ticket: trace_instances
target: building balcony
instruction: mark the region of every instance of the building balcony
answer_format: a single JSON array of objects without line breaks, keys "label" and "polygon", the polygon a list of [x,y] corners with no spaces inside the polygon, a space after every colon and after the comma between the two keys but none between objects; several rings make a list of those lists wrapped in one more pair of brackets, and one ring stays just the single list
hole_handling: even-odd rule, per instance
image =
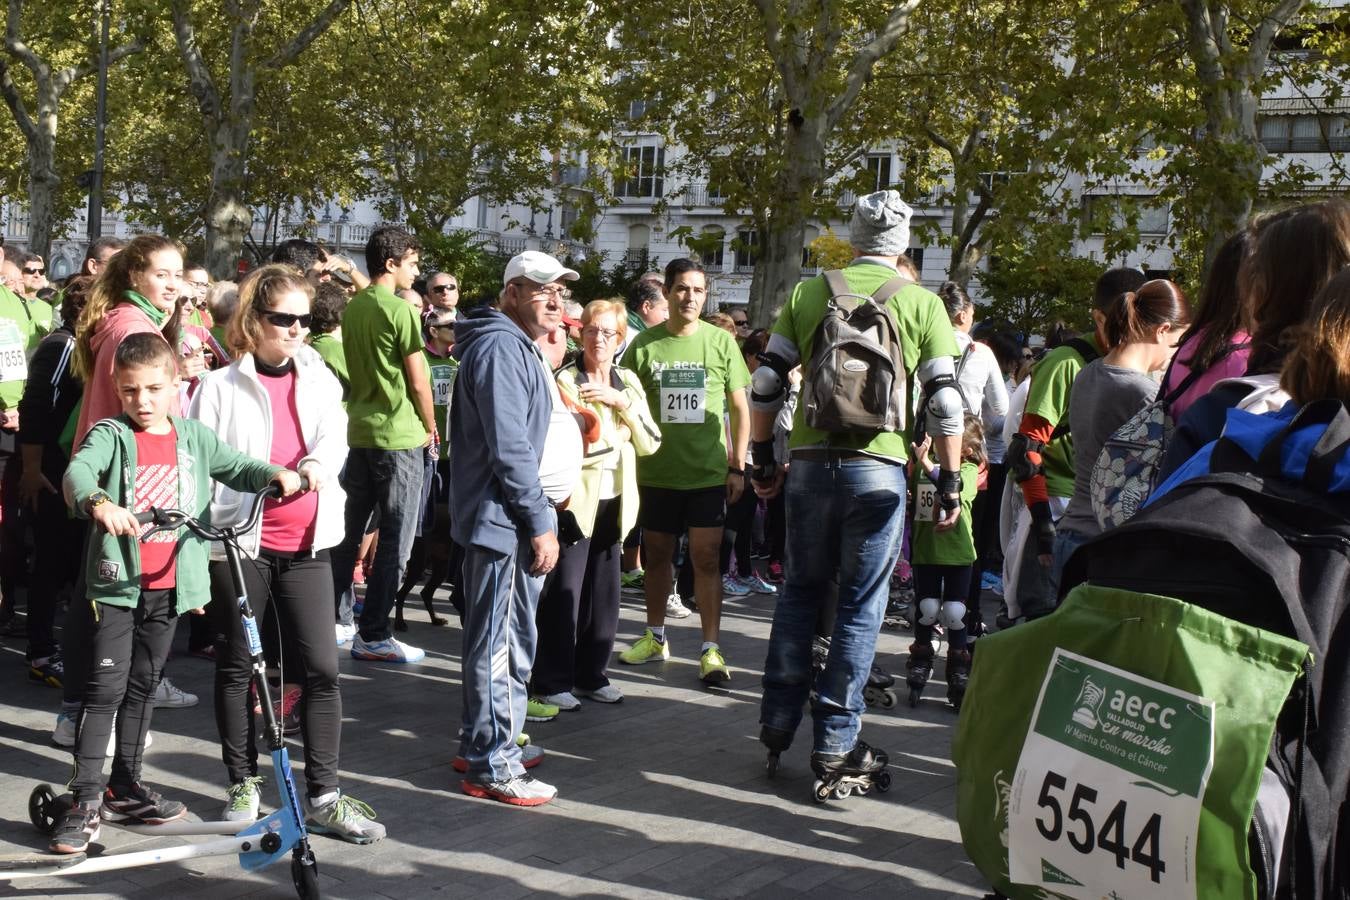
[{"label": "building balcony", "polygon": [[726,198],[718,184],[701,181],[688,183],[677,199],[678,203],[687,210],[702,207],[721,209],[726,202]]}]

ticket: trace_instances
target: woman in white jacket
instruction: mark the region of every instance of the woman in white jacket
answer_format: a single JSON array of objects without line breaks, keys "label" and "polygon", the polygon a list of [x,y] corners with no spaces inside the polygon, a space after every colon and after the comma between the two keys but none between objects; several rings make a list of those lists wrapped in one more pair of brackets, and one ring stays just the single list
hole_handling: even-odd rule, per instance
[{"label": "woman in white jacket", "polygon": [[[240,538],[245,585],[257,620],[262,622],[271,601],[286,638],[285,646],[298,652],[304,684],[299,720],[304,741],[307,824],[311,831],[332,834],[357,843],[368,843],[385,836],[369,807],[340,793],[337,774],[342,715],[333,627],[334,598],[328,550],[342,540],[345,498],[337,478],[347,455],[347,422],[340,385],[318,354],[305,344],[314,290],[298,272],[286,265],[266,265],[249,274],[239,286],[239,304],[227,327],[227,342],[235,362],[202,378],[192,398],[189,414],[211,427],[227,444],[259,459],[281,460],[309,479],[310,490],[283,500],[267,500],[259,527]],[[255,727],[249,693],[250,659],[221,551],[216,547],[211,565],[213,605],[224,640],[217,650],[215,705],[223,758],[230,780],[224,818],[249,822],[258,817],[260,796]],[[214,523],[242,520],[252,499],[216,484],[210,513]]]}]

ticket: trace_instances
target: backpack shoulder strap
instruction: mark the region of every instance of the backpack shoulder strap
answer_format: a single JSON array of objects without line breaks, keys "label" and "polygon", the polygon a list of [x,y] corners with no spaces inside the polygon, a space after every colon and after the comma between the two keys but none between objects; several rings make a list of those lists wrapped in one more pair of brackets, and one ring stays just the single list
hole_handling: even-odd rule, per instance
[{"label": "backpack shoulder strap", "polygon": [[822,276],[829,291],[832,298],[837,298],[852,293],[842,270],[835,269],[825,271]]},{"label": "backpack shoulder strap", "polygon": [[914,282],[903,276],[897,275],[884,283],[872,293],[871,299],[879,305],[883,305],[902,289]]}]

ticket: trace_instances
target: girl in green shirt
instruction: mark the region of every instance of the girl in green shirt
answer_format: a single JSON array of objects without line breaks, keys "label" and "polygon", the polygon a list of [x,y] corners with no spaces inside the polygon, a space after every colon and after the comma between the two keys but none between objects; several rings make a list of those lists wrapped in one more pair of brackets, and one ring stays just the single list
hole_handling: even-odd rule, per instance
[{"label": "girl in green shirt", "polygon": [[972,567],[977,557],[971,526],[971,508],[987,465],[982,426],[978,417],[967,415],[962,443],[962,474],[961,513],[954,529],[938,532],[935,526],[937,470],[927,471],[930,463],[926,446],[916,448],[915,497],[911,560],[916,600],[914,629],[915,637],[906,666],[911,705],[916,705],[932,672],[934,627],[940,623],[945,630],[948,646],[946,669],[949,702],[959,710],[971,664],[965,622]]}]

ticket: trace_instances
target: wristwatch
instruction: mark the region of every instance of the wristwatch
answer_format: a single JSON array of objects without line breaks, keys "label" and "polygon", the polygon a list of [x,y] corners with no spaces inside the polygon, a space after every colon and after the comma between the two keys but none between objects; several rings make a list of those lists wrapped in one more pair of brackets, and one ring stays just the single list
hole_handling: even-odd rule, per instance
[{"label": "wristwatch", "polygon": [[85,503],[85,509],[87,513],[92,514],[93,510],[102,505],[111,501],[111,497],[104,491],[100,490],[96,490],[87,497]]}]

